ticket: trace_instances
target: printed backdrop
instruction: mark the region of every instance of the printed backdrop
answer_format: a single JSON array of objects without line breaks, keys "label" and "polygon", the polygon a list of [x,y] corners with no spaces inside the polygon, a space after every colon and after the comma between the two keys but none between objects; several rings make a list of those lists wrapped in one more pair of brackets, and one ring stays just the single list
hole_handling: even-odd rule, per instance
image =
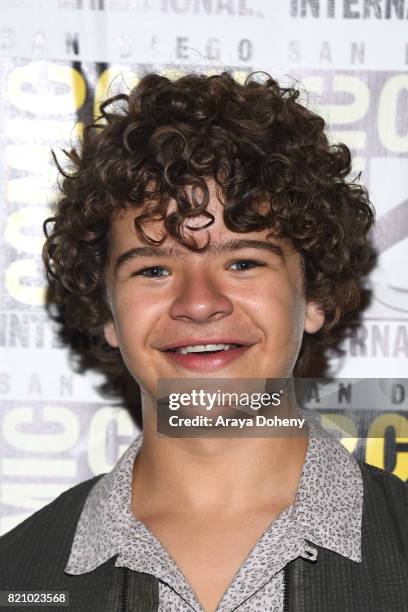
[{"label": "printed backdrop", "polygon": [[[1,110],[0,117],[1,201],[0,384],[0,534],[5,532],[78,481],[110,469],[137,431],[126,411],[102,399],[94,387],[101,381],[96,375],[75,374],[44,310],[45,284],[39,256],[43,240],[41,227],[54,197],[55,170],[51,164],[50,149],[62,148],[79,137],[84,122],[90,119],[99,101],[109,93],[128,90],[147,72],[156,71],[173,78],[189,70],[210,73],[228,69],[240,80],[253,70],[266,70],[285,84],[297,81],[305,93],[303,99],[328,120],[332,139],[346,142],[355,152],[355,172],[362,170],[362,181],[369,187],[377,212],[376,244],[380,254],[378,267],[371,277],[374,300],[357,335],[346,343],[346,358],[332,363],[335,376],[408,378],[408,279],[406,262],[408,255],[408,71],[408,0],[0,0],[0,50]],[[408,479],[408,425],[403,414],[399,434],[389,437],[398,414],[389,406],[384,405],[384,414],[373,413],[362,425],[356,422],[356,438],[343,441],[359,457]]]}]

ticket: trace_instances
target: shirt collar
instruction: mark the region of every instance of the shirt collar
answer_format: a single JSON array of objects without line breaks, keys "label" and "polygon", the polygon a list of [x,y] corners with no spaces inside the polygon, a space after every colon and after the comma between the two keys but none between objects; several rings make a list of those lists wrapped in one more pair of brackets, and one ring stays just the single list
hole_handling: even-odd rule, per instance
[{"label": "shirt collar", "polygon": [[134,440],[115,466],[112,471],[104,475],[92,488],[85,503],[78,522],[68,562],[65,571],[71,574],[81,574],[91,571],[106,561],[119,553],[123,539],[124,530],[130,527],[136,536],[142,537],[141,523],[134,518],[131,512],[131,485],[133,464],[143,440],[141,435]]},{"label": "shirt collar", "polygon": [[[363,485],[360,469],[356,461],[343,446],[320,426],[314,416],[309,415],[307,420],[309,428],[309,439],[308,448],[294,505],[286,511],[296,521],[296,530],[300,536],[316,545],[333,551],[354,561],[361,562],[361,527],[363,496]],[[81,574],[91,571],[114,556],[119,555],[115,565],[130,565],[131,557],[127,552],[130,539],[138,544],[139,565],[130,568],[158,575],[151,547],[156,545],[162,559],[168,557],[161,569],[163,579],[177,579],[180,583],[179,571],[170,557],[144,524],[135,518],[131,510],[131,482],[134,461],[142,443],[142,436],[138,436],[133,442],[111,472],[103,476],[92,489],[86,501],[79,520],[65,571],[70,574]]]},{"label": "shirt collar", "polygon": [[361,562],[361,528],[363,505],[363,483],[360,467],[353,456],[317,422],[315,415],[308,415],[309,445],[295,501],[296,521],[302,526],[306,539],[319,546],[333,551],[356,562]]}]

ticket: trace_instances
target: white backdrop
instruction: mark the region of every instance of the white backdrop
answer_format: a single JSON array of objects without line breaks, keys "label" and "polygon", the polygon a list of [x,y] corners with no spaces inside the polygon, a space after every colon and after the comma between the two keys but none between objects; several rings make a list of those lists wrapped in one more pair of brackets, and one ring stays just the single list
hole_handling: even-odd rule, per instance
[{"label": "white backdrop", "polygon": [[[49,211],[56,174],[50,160],[50,149],[63,147],[80,135],[83,122],[89,119],[99,99],[130,87],[145,73],[155,71],[174,77],[188,71],[217,72],[227,68],[240,80],[253,70],[265,70],[285,84],[298,80],[305,92],[303,100],[328,119],[332,141],[341,140],[353,148],[356,171],[362,169],[362,181],[369,187],[378,218],[375,242],[380,252],[379,264],[371,279],[375,297],[357,337],[346,344],[347,358],[332,365],[336,376],[408,378],[408,276],[406,272],[408,252],[408,72],[408,0],[116,0],[0,0],[0,82],[1,89],[0,140],[1,289],[0,298],[0,534],[9,529],[73,484],[111,468],[136,432],[126,410],[107,404],[95,391],[97,376],[75,374],[69,364],[66,350],[59,345],[44,311],[44,280],[39,257],[43,241],[41,225]],[[364,434],[348,446],[361,457],[408,479],[408,424],[406,435],[386,450],[382,437],[366,443]],[[367,424],[381,436],[395,416],[388,411],[384,419]],[[394,453],[387,464],[386,453]]]}]

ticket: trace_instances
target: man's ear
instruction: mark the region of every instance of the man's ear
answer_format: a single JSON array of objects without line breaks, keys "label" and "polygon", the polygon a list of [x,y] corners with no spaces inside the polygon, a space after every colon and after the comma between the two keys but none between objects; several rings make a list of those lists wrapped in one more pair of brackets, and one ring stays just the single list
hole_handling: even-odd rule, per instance
[{"label": "man's ear", "polygon": [[325,321],[325,315],[323,310],[320,305],[315,302],[309,301],[306,306],[306,311],[304,327],[304,331],[311,334],[315,333],[321,329]]},{"label": "man's ear", "polygon": [[106,342],[112,347],[116,348],[119,346],[118,341],[115,324],[112,318],[111,320],[107,322],[104,326],[104,334]]}]

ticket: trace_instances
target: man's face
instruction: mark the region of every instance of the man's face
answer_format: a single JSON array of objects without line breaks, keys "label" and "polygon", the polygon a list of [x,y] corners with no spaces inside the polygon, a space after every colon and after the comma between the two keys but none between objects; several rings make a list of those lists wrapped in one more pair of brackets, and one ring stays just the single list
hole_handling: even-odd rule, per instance
[{"label": "man's face", "polygon": [[[324,316],[315,303],[305,301],[302,288],[302,259],[288,241],[267,236],[271,230],[236,233],[226,228],[222,216],[223,209],[210,182],[210,202],[207,210],[215,216],[215,222],[208,229],[193,232],[200,247],[210,238],[208,250],[196,254],[168,236],[159,247],[148,245],[139,238],[134,227],[134,220],[138,212],[130,207],[113,221],[111,229],[111,249],[106,278],[108,295],[113,318],[105,327],[105,337],[109,344],[119,348],[127,368],[143,389],[151,396],[156,395],[159,378],[286,378],[291,376],[300,348],[304,331],[314,334],[324,323]],[[164,232],[163,223],[151,222],[145,230],[152,238],[160,238]],[[202,218],[187,224],[201,225],[207,220]]]}]

